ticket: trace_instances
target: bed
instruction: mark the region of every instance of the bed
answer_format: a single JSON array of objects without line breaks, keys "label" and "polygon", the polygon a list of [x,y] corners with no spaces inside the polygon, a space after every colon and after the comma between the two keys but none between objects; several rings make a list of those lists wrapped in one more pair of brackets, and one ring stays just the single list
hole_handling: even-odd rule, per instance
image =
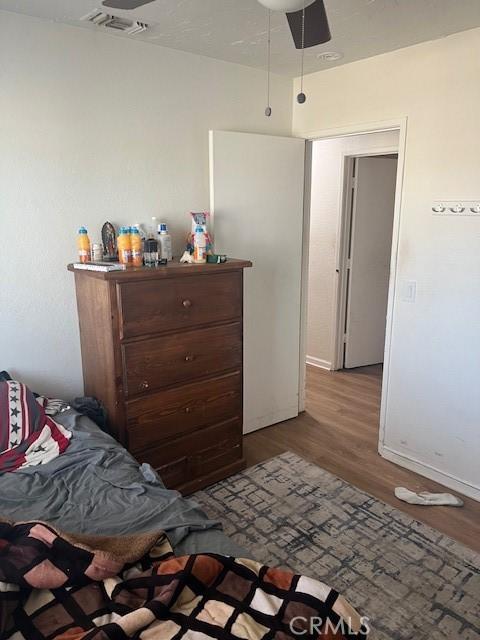
[{"label": "bed", "polygon": [[209,519],[194,501],[166,488],[149,464],[139,464],[125,449],[87,417],[70,408],[54,414],[54,420],[47,415],[50,401],[36,397],[21,383],[10,381],[0,384],[0,417],[3,423],[2,447],[11,446],[0,454],[1,468],[11,470],[0,474],[0,640],[90,640],[122,639],[229,640],[288,640],[299,634],[310,640],[327,629],[327,638],[365,638],[368,632],[363,619],[340,594],[323,583],[273,567],[264,566],[222,533],[220,523]]},{"label": "bed", "polygon": [[0,515],[13,521],[38,520],[47,522],[66,532],[101,535],[124,535],[164,529],[177,555],[210,552],[226,555],[249,557],[248,553],[223,534],[220,523],[209,519],[193,500],[184,498],[177,492],[166,489],[159,477],[148,464],[139,464],[123,447],[88,418],[71,409],[53,416],[55,420],[73,433],[70,444],[64,453],[46,464],[26,467],[15,472],[0,474]]}]

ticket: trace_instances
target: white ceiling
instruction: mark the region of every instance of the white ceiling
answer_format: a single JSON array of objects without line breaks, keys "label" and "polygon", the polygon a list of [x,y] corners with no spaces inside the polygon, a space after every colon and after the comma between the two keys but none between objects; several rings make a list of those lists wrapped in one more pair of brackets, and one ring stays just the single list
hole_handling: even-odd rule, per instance
[{"label": "white ceiling", "polygon": [[[480,0],[325,0],[332,36],[329,43],[307,50],[305,56],[305,72],[308,73],[353,61],[480,26]],[[155,44],[254,67],[266,68],[266,10],[254,0],[157,0],[132,12],[104,9],[117,15],[132,17],[151,24],[151,30],[134,38]],[[102,7],[101,0],[0,0],[0,9],[16,12],[89,28],[100,29],[78,20],[91,10]],[[295,50],[284,13],[273,13],[272,18],[272,70],[284,75],[298,76],[300,72],[300,52]],[[343,58],[336,62],[326,62],[318,58],[318,54],[327,51],[342,52]],[[117,37],[131,37],[119,33]]]}]

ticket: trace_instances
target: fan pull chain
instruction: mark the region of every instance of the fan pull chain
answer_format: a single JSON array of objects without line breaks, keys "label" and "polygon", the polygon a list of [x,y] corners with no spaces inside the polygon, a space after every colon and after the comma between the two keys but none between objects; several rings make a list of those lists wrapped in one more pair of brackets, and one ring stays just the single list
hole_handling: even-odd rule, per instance
[{"label": "fan pull chain", "polygon": [[301,83],[300,92],[297,96],[297,103],[301,104],[305,103],[306,99],[306,95],[303,91],[304,71],[304,66],[305,44],[305,16],[306,10],[304,5],[302,13],[302,29],[301,36],[302,40],[301,53]]},{"label": "fan pull chain", "polygon": [[272,110],[270,104],[270,85],[271,63],[271,11],[272,10],[268,9],[267,32],[267,93],[267,106],[265,110],[265,116],[270,117],[272,113]]}]

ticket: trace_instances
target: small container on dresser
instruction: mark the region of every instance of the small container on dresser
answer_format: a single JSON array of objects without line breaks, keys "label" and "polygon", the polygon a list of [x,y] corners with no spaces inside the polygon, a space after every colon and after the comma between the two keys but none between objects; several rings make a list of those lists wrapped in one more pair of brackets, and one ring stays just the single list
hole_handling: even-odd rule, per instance
[{"label": "small container on dresser", "polygon": [[97,397],[108,410],[110,431],[141,462],[148,462],[158,471],[167,487],[188,493],[235,473],[245,466],[242,450],[243,370],[243,269],[252,265],[248,261],[230,260],[223,264],[181,265],[174,262],[158,268],[140,268],[109,272],[81,271],[69,266],[69,271],[74,271],[79,319],[85,394]]}]

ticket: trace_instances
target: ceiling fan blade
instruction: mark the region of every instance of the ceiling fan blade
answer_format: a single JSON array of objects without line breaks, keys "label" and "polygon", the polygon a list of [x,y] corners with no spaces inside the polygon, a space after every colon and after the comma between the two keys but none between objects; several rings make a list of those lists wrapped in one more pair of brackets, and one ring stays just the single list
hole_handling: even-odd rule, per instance
[{"label": "ceiling fan blade", "polygon": [[106,7],[124,10],[130,10],[135,9],[139,7],[154,1],[155,0],[103,0],[102,4]]},{"label": "ceiling fan blade", "polygon": [[[306,7],[305,12],[304,48],[312,47],[329,41],[331,37],[327,16],[323,0],[315,0],[315,2]],[[299,10],[291,13],[286,14],[295,45],[297,49],[302,49],[302,18],[303,10]]]}]

